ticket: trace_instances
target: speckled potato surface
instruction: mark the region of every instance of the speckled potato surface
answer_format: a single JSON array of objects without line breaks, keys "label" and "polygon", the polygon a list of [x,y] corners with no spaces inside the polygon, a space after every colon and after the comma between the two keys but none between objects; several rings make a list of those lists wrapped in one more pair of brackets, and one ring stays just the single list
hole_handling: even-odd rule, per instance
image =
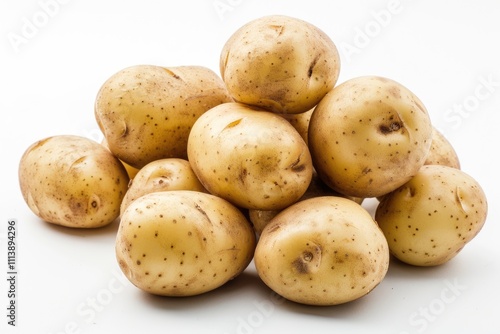
[{"label": "speckled potato surface", "polygon": [[272,15],[259,18],[249,22],[235,31],[225,44],[220,55],[220,72],[224,81],[235,101],[263,108],[273,112],[282,113],[300,113],[305,112],[314,107],[326,93],[334,87],[340,71],[340,59],[336,46],[330,38],[316,26],[302,20],[286,16]]},{"label": "speckled potato surface", "polygon": [[116,240],[116,256],[121,269],[127,278],[140,289],[153,294],[167,296],[187,296],[196,295],[216,289],[241,273],[251,261],[255,246],[255,235],[250,224],[239,210],[225,200],[209,194],[191,191],[175,190],[177,191],[156,192],[145,195],[131,203],[122,216]]},{"label": "speckled potato surface", "polygon": [[433,127],[432,138],[432,143],[424,165],[443,165],[455,168],[460,170],[460,161],[458,156],[452,144],[440,131]]},{"label": "speckled potato surface", "polygon": [[433,266],[445,263],[457,255],[467,243],[473,239],[484,225],[487,214],[487,202],[485,194],[477,181],[463,171],[446,166],[436,165],[426,165],[408,182],[394,191],[384,196],[376,211],[375,218],[387,239],[391,251],[394,256],[406,263],[419,266]]},{"label": "speckled potato surface", "polygon": [[135,178],[130,181],[128,189],[122,201],[120,211],[123,212],[130,203],[136,199],[148,193],[160,191],[183,190],[190,190],[194,191],[207,192],[194,173],[188,161],[183,159],[175,158],[168,158],[154,161],[148,164],[139,170]]},{"label": "speckled potato surface", "polygon": [[221,78],[208,68],[197,66],[164,67],[151,65],[136,65],[121,70],[107,79],[98,92],[95,103],[95,115],[97,122],[107,141],[109,148],[113,154],[126,163],[136,168],[140,168],[152,161],[165,158],[187,158],[186,146],[190,130],[197,118],[210,108],[222,103],[232,101]]},{"label": "speckled potato surface", "polygon": [[305,192],[311,180],[313,168],[309,150],[303,139],[290,123],[276,114],[237,103],[226,103],[215,107],[203,114],[192,127],[188,142],[188,158],[196,175],[205,188],[211,193],[221,197],[242,208],[268,210],[281,209],[297,201]]},{"label": "speckled potato surface", "polygon": [[255,251],[254,262],[259,276],[275,292],[288,299],[300,303],[312,305],[334,305],[349,302],[366,295],[378,285],[385,276],[389,265],[389,249],[384,236],[370,214],[358,204],[351,200],[339,197],[327,196],[314,198],[299,202],[282,211],[262,231]]},{"label": "speckled potato surface", "polygon": [[122,163],[104,147],[98,143],[83,137],[68,135],[59,135],[45,138],[34,143],[24,152],[19,165],[19,175],[20,188],[24,199],[35,215],[48,222],[58,225],[77,228],[91,228],[104,226],[114,221],[119,215],[121,202],[125,194],[129,180],[128,175]]},{"label": "speckled potato surface", "polygon": [[309,125],[309,146],[315,167],[322,180],[335,190],[346,195],[365,198],[381,196],[395,189],[409,180],[425,162],[432,140],[432,127],[429,116],[422,102],[408,89],[394,80],[373,76],[364,76],[350,79],[337,86],[324,97],[314,110]]}]

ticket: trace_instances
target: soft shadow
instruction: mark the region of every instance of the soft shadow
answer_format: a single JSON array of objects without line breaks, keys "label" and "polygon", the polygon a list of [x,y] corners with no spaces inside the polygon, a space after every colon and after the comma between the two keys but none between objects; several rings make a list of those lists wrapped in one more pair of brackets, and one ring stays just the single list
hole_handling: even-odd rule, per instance
[{"label": "soft shadow", "polygon": [[119,224],[119,220],[118,218],[111,223],[105,226],[96,228],[75,228],[58,225],[54,224],[41,220],[47,229],[55,233],[59,233],[65,235],[78,238],[85,238],[89,237],[91,238],[99,236],[100,237],[115,237],[118,230]]}]

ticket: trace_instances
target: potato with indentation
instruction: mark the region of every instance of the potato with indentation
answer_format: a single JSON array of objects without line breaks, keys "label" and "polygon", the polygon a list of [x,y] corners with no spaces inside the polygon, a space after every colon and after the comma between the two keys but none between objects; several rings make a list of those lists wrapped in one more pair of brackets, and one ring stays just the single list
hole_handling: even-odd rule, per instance
[{"label": "potato with indentation", "polygon": [[95,103],[95,115],[97,122],[107,141],[109,148],[113,154],[126,163],[136,168],[141,168],[149,162],[165,158],[187,158],[186,148],[188,135],[192,126],[198,117],[211,108],[222,103],[232,101],[221,78],[208,68],[197,66],[164,67],[149,65],[138,65],[123,69],[111,76],[102,86],[98,92]]},{"label": "potato with indentation", "polygon": [[273,113],[238,103],[226,103],[215,107],[203,114],[193,126],[188,142],[188,158],[196,175],[208,192],[226,199],[241,208],[268,210],[282,209],[295,202],[304,194],[311,180],[313,168],[309,150],[301,136],[288,121]]},{"label": "potato with indentation", "polygon": [[335,190],[345,195],[364,198],[381,196],[397,188],[409,180],[425,162],[432,140],[432,127],[429,116],[422,102],[408,89],[394,80],[373,76],[352,78],[339,85],[327,94],[316,107],[311,117],[309,128],[309,146],[315,167],[322,180]]},{"label": "potato with indentation", "polygon": [[375,218],[387,239],[392,253],[397,258],[406,263],[419,266],[433,266],[442,264],[447,262],[458,254],[466,244],[474,238],[484,225],[487,214],[487,202],[485,194],[477,181],[463,171],[448,166],[436,165],[426,165],[408,182],[394,191],[384,196],[376,211]]},{"label": "potato with indentation", "polygon": [[389,264],[389,251],[386,239],[372,217],[363,207],[351,200],[339,197],[327,196],[309,199],[295,204],[284,210],[270,221],[261,234],[255,251],[254,262],[259,276],[270,288],[280,295],[295,302],[312,305],[334,305],[349,302],[364,296],[374,289],[385,277]]},{"label": "potato with indentation", "polygon": [[161,191],[182,190],[190,190],[194,191],[207,192],[194,173],[188,161],[183,159],[175,158],[167,158],[154,161],[141,168],[134,179],[130,181],[128,190],[122,202],[120,211],[123,212],[130,203],[136,199],[148,193]]},{"label": "potato with indentation", "polygon": [[58,135],[38,141],[30,146],[25,152],[21,158],[19,166],[19,179],[21,191],[25,201],[33,212],[42,219],[53,224],[77,228],[91,228],[105,226],[114,221],[119,215],[121,202],[125,194],[129,180],[128,174],[121,162],[104,147],[98,143],[83,137],[68,135]]},{"label": "potato with indentation", "polygon": [[273,112],[294,114],[305,112],[314,107],[327,92],[333,88],[338,78],[340,66],[340,58],[333,40],[317,27],[307,22],[288,16],[273,15],[259,18],[248,23],[237,30],[227,41],[222,50],[220,58],[220,69],[221,75],[235,101],[263,108]]},{"label": "potato with indentation", "polygon": [[219,287],[240,274],[248,265],[252,258],[255,246],[255,235],[250,224],[239,210],[227,201],[209,194],[192,191],[175,190],[162,192],[149,193],[132,202],[123,213],[116,239],[116,256],[121,269],[127,278],[140,289],[153,294],[167,296],[189,296],[204,293]]}]

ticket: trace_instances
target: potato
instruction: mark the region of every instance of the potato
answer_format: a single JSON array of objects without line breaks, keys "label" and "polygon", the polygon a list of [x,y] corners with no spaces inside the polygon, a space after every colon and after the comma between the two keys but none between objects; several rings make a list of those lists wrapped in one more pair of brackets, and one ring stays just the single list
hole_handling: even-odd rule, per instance
[{"label": "potato", "polygon": [[382,281],[387,272],[389,264],[389,249],[384,236],[368,212],[354,201],[340,197],[324,196],[301,201],[284,210],[272,220],[263,230],[256,247],[254,261],[258,274],[265,284],[280,295],[292,301],[312,305],[335,305],[355,300],[369,293]]},{"label": "potato", "polygon": [[314,107],[308,111],[298,114],[278,114],[287,120],[294,127],[308,145],[308,131],[310,119],[314,110]]},{"label": "potato", "polygon": [[433,127],[432,138],[432,143],[424,165],[443,165],[455,168],[460,170],[460,162],[457,154],[452,145],[443,134]]},{"label": "potato", "polygon": [[[343,195],[336,192],[324,184],[324,182],[318,177],[317,173],[313,171],[312,179],[305,193],[298,201],[305,200],[311,198],[325,196],[337,196],[344,197]],[[283,210],[255,210],[255,209],[248,212],[250,221],[252,224],[257,235],[259,236],[266,225],[278,214]],[[363,198],[345,197],[352,200],[359,204],[363,202]]]},{"label": "potato", "polygon": [[285,16],[273,15],[259,18],[247,23],[236,31],[226,42],[221,52],[220,61],[220,70],[222,78],[235,101],[263,108],[273,112],[282,113],[300,113],[305,112],[314,107],[328,91],[333,88],[338,78],[340,67],[340,58],[335,44],[325,33],[315,26],[302,20]]},{"label": "potato", "polygon": [[120,215],[120,204],[126,192],[129,178],[125,169],[119,160],[100,144],[84,137],[68,135],[51,136],[41,140],[28,147],[21,158],[19,165],[19,175],[20,188],[24,199],[35,215],[48,222],[58,225],[77,228],[91,228],[104,226],[112,222]]},{"label": "potato", "polygon": [[274,114],[239,103],[226,103],[213,108],[201,116],[193,126],[188,141],[188,158],[196,175],[207,190],[211,193],[221,197],[242,208],[269,210],[281,209],[297,201],[305,192],[311,180],[312,174],[312,164],[309,151],[304,141],[295,129],[283,118]]},{"label": "potato", "polygon": [[[126,170],[130,180],[131,180],[136,176],[139,171],[139,169],[132,166],[120,160],[124,167],[125,167],[125,171]],[[105,148],[109,150],[109,146],[107,142],[106,138],[104,138],[101,143]]]},{"label": "potato", "polygon": [[141,168],[150,162],[165,158],[187,158],[186,146],[189,133],[192,126],[198,117],[209,109],[224,102],[232,101],[221,78],[208,68],[197,66],[164,67],[149,65],[138,65],[123,69],[110,77],[102,86],[98,92],[95,103],[95,115],[97,122],[107,141],[111,152],[121,160],[136,168]]},{"label": "potato", "polygon": [[473,239],[481,229],[485,222],[487,214],[487,200],[485,194],[477,181],[463,171],[448,166],[436,165],[425,165],[410,181],[383,197],[376,210],[375,218],[387,239],[391,251],[395,257],[408,264],[419,266],[435,266],[445,263],[457,255],[467,243]]},{"label": "potato", "polygon": [[122,216],[116,239],[116,255],[120,268],[128,279],[140,289],[153,294],[167,296],[189,296],[204,293],[221,286],[241,273],[251,261],[255,246],[255,235],[249,223],[239,210],[228,202],[210,194],[184,190],[149,193],[139,198],[130,204]]},{"label": "potato", "polygon": [[335,190],[345,195],[364,198],[381,196],[397,188],[409,180],[425,162],[432,140],[432,127],[428,113],[420,100],[410,91],[399,83],[387,78],[371,76],[352,78],[339,85],[326,95],[316,107],[311,117],[309,128],[309,146],[315,167],[322,180]]},{"label": "potato", "polygon": [[183,159],[175,158],[168,158],[154,161],[141,168],[134,179],[130,181],[128,189],[122,202],[120,211],[123,213],[130,203],[136,199],[144,195],[152,192],[176,190],[190,190],[203,192],[207,192],[195,175],[188,161]]}]

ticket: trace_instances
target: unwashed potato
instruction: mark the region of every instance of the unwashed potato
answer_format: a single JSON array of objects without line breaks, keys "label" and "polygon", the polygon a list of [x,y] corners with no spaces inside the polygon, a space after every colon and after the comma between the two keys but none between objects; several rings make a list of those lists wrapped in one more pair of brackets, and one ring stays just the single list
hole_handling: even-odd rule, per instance
[{"label": "unwashed potato", "polygon": [[220,69],[221,75],[235,101],[260,107],[276,113],[300,113],[305,112],[314,107],[327,92],[333,88],[338,78],[340,66],[340,58],[335,44],[325,33],[315,26],[307,22],[288,16],[273,15],[259,18],[252,21],[239,28],[227,41],[222,50],[220,58]]},{"label": "unwashed potato", "polygon": [[58,225],[77,228],[91,228],[104,226],[112,222],[120,215],[120,204],[125,194],[129,180],[128,174],[119,160],[115,157],[104,147],[98,143],[83,137],[68,135],[60,135],[43,139],[33,144],[24,152],[19,165],[19,181],[22,194],[26,202],[35,215],[48,222]]},{"label": "unwashed potato", "polygon": [[441,132],[433,127],[432,138],[432,143],[424,165],[443,165],[455,168],[460,170],[460,162],[457,154],[453,146]]},{"label": "unwashed potato", "polygon": [[252,259],[255,246],[255,235],[250,224],[238,209],[225,200],[209,194],[191,191],[176,190],[146,194],[131,203],[122,215],[116,241],[116,256],[121,269],[127,278],[140,289],[153,294],[167,296],[189,296],[204,293],[221,286],[241,273],[248,265]]},{"label": "unwashed potato", "polygon": [[97,122],[107,141],[111,152],[121,160],[136,168],[141,168],[149,162],[165,158],[187,158],[186,148],[188,136],[191,128],[197,118],[210,108],[222,103],[232,101],[221,78],[208,68],[197,66],[164,67],[149,65],[138,65],[123,69],[111,76],[102,86],[98,92],[95,103],[95,115]]},{"label": "unwashed potato", "polygon": [[136,199],[148,193],[161,191],[180,190],[190,190],[194,191],[207,192],[197,178],[187,160],[176,158],[168,158],[154,161],[141,168],[134,179],[130,181],[128,189],[122,202],[120,211],[123,213],[130,203]]},{"label": "unwashed potato", "polygon": [[408,182],[394,191],[384,196],[376,210],[375,218],[387,239],[391,252],[397,258],[406,263],[418,266],[435,266],[445,263],[457,255],[467,243],[473,239],[481,229],[485,222],[487,214],[487,200],[485,194],[477,181],[463,171],[451,167],[439,165],[426,165]]},{"label": "unwashed potato", "polygon": [[423,104],[412,92],[394,80],[373,76],[365,76],[351,79],[339,85],[327,94],[316,107],[311,117],[309,128],[309,146],[315,167],[322,180],[335,190],[345,195],[365,198],[381,196],[397,188],[409,180],[425,162],[432,140],[432,127],[429,116]]},{"label": "unwashed potato", "polygon": [[342,197],[327,196],[313,198],[299,202],[282,211],[262,230],[255,252],[254,261],[258,274],[267,286],[280,295],[295,302],[312,305],[334,305],[349,302],[364,296],[374,289],[385,277],[389,264],[389,251],[386,239],[369,213],[354,201]]},{"label": "unwashed potato", "polygon": [[268,210],[281,209],[297,201],[305,192],[311,180],[313,167],[308,147],[297,131],[283,118],[273,113],[238,103],[226,103],[215,107],[203,114],[192,127],[188,142],[188,159],[199,180],[210,193],[221,197],[242,208]]}]

